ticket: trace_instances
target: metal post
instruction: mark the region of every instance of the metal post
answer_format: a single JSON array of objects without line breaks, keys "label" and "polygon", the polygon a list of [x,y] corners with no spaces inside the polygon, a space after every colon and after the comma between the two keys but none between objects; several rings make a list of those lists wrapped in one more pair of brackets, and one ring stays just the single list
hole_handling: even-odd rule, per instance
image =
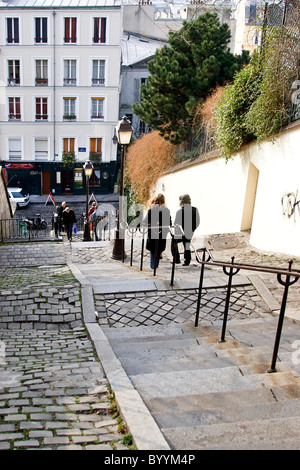
[{"label": "metal post", "polygon": [[133,251],[134,239],[134,235],[136,231],[136,228],[134,227],[129,227],[128,225],[128,231],[131,235],[131,249],[130,262],[130,266],[132,266],[133,262]]},{"label": "metal post", "polygon": [[[227,290],[225,306],[223,321],[222,331],[221,338],[218,342],[225,342],[225,336],[227,323],[229,307],[230,298],[232,282],[232,277],[239,272],[239,269],[234,270],[231,266],[229,272],[226,271],[226,267],[224,265],[223,269],[223,272],[227,275],[229,276]],[[234,263],[234,257],[231,258],[232,266]]]},{"label": "metal post", "polygon": [[140,226],[139,229],[141,233],[143,238],[142,239],[141,256],[140,271],[144,270],[143,269],[143,263],[144,249],[144,245],[145,241],[144,237],[147,232],[148,229],[145,227]]},{"label": "metal post", "polygon": [[173,251],[172,268],[171,279],[170,286],[174,287],[174,278],[175,272],[176,250],[177,244],[178,242],[173,238],[171,242],[171,243],[175,244],[173,246]]},{"label": "metal post", "polygon": [[[202,291],[204,275],[205,263],[206,251],[205,247],[203,250],[202,259],[201,271],[200,275],[198,293],[197,306],[196,311],[195,322],[194,326],[196,327],[198,326],[200,307],[201,303]],[[207,261],[209,261],[210,257],[209,255],[209,257]]]},{"label": "metal post", "polygon": [[111,258],[117,260],[122,260],[122,263],[127,256],[125,252],[124,242],[125,244],[124,236],[124,232],[121,233],[121,221],[123,214],[122,207],[124,191],[124,175],[125,153],[125,145],[122,145],[120,180],[119,201],[119,206],[118,217],[116,221],[116,225],[115,236],[112,254],[111,253]]},{"label": "metal post", "polygon": [[142,241],[141,256],[140,271],[144,270],[143,269],[143,264],[144,248],[144,241],[145,241],[143,237]]},{"label": "metal post", "polygon": [[[287,275],[285,281],[282,280],[281,274],[278,274],[277,277],[279,283],[285,287],[281,305],[280,313],[278,322],[276,335],[273,352],[272,362],[270,367],[268,370],[269,373],[273,373],[276,372],[276,365],[279,347],[281,336],[284,319],[285,312],[288,294],[289,287],[295,283],[300,278],[296,277],[291,281],[290,279],[290,275]],[[291,259],[289,262],[289,266],[288,270],[291,271],[291,267],[293,262]]]},{"label": "metal post", "polygon": [[157,263],[158,259],[158,249],[159,241],[157,238],[155,241],[155,249],[154,270],[153,275],[156,276]]},{"label": "metal post", "polygon": [[90,232],[90,227],[88,211],[89,189],[89,176],[86,176],[86,210],[84,226],[84,234],[83,241],[91,241]]}]

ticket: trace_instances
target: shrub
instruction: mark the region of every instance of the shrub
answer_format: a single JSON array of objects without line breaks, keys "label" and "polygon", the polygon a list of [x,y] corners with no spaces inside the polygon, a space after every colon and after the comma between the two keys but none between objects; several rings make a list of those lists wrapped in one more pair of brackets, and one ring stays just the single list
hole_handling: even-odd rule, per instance
[{"label": "shrub", "polygon": [[249,65],[236,75],[234,82],[226,87],[215,109],[214,115],[217,125],[215,133],[215,139],[218,146],[220,147],[221,153],[226,159],[230,158],[243,144],[249,142],[253,137],[248,128],[245,122],[245,118],[252,104],[256,99],[259,94],[259,87],[261,80],[261,71],[258,54],[253,56]]},{"label": "shrub", "polygon": [[159,131],[153,131],[136,140],[128,149],[126,159],[126,165],[128,178],[135,200],[143,204],[147,203],[150,196],[150,191],[152,187],[161,174],[175,163],[175,153],[176,147],[159,135]]}]

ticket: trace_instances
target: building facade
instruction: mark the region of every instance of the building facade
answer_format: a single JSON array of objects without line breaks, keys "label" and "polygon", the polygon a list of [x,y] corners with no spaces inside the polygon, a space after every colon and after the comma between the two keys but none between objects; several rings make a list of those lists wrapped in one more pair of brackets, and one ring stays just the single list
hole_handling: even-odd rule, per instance
[{"label": "building facade", "polygon": [[155,51],[168,43],[165,42],[134,34],[124,31],[121,44],[122,44],[121,88],[120,103],[120,116],[126,115],[132,124],[133,130],[133,138],[138,138],[149,131],[149,126],[145,123],[141,121],[139,116],[134,115],[132,108],[133,103],[138,103],[141,99],[141,85],[146,84],[149,76],[148,66],[148,62],[154,58]]},{"label": "building facade", "polygon": [[91,160],[95,166],[89,182],[92,191],[98,194],[111,192],[116,178],[117,148],[113,139],[116,125],[119,119],[120,72],[121,54],[121,0],[69,0],[9,0],[0,4],[0,161],[5,173],[7,185],[24,187],[30,194],[48,194],[65,195],[85,193],[85,178],[83,167],[84,161]]}]

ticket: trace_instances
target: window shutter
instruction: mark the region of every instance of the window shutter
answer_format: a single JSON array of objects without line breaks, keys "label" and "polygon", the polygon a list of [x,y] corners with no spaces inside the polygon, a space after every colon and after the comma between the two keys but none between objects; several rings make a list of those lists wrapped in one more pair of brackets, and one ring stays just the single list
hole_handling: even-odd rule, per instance
[{"label": "window shutter", "polygon": [[42,41],[43,43],[47,43],[47,18],[42,18]]},{"label": "window shutter", "polygon": [[71,33],[71,41],[72,43],[76,43],[76,20],[77,20],[76,18],[72,18],[71,21],[72,30]]},{"label": "window shutter", "polygon": [[65,42],[69,42],[70,40],[70,18],[65,18]]},{"label": "window shutter", "polygon": [[105,43],[106,41],[106,18],[101,18],[101,40],[100,38],[101,43]]},{"label": "window shutter", "polygon": [[19,20],[18,18],[14,18],[14,41],[15,43],[19,43]]}]

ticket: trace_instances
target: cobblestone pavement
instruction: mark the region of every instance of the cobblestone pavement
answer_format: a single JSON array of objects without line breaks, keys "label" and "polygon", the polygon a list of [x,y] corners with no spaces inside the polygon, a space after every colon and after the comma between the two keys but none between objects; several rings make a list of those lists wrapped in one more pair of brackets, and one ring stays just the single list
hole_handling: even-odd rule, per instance
[{"label": "cobblestone pavement", "polygon": [[[107,381],[82,322],[80,286],[71,273],[67,263],[96,264],[110,260],[110,247],[100,242],[85,247],[75,241],[74,243],[34,243],[0,246],[0,450],[17,449],[104,449],[128,449],[122,441],[123,435],[119,426],[119,419],[110,412],[114,407],[110,400]],[[117,328],[127,325],[131,326],[193,322],[197,299],[197,289],[175,290],[163,290],[133,293],[95,294],[95,304],[100,325]],[[247,238],[238,240],[235,245],[233,236],[214,238],[209,246],[216,259],[230,260],[231,256],[236,256],[236,260],[250,263],[287,266],[288,256],[262,253],[250,247]],[[232,291],[229,319],[266,316],[268,311],[266,306],[250,283],[241,287],[235,286]],[[213,323],[220,320],[224,310],[225,288],[204,289],[201,304],[200,319]],[[264,281],[277,299],[281,300],[282,288],[271,275],[264,275]],[[157,278],[163,278],[165,273],[170,273],[170,252],[166,250],[157,273]],[[289,298],[293,308],[299,306],[300,288],[297,283],[291,290]],[[140,248],[134,247],[134,272],[139,272]],[[148,252],[145,252],[144,273],[150,273]],[[197,280],[200,269],[183,267],[177,269],[197,272]],[[300,265],[299,260],[294,259],[295,267]]]},{"label": "cobblestone pavement", "polygon": [[99,450],[126,449],[120,442],[123,437],[118,431],[118,423],[109,413],[111,406],[108,396],[107,383],[100,364],[96,360],[90,343],[83,328],[79,328],[71,331],[50,331],[32,329],[24,331],[1,330],[0,336],[5,348],[5,358],[2,359],[0,385],[0,450],[29,449],[73,449]]},{"label": "cobblestone pavement", "polygon": [[[95,294],[95,305],[98,316],[98,322],[103,326],[117,327],[130,326],[145,326],[189,323],[194,323],[198,296],[196,288],[191,290],[166,291],[144,292],[123,294]],[[252,286],[233,287],[231,295],[231,303],[228,320],[237,319],[257,318],[267,316],[269,312],[261,298]],[[199,319],[213,323],[223,318],[226,291],[223,287],[218,289],[203,289]]]},{"label": "cobblestone pavement", "polygon": [[123,441],[125,428],[118,415],[102,367],[95,354],[93,347],[82,322],[80,295],[80,287],[67,266],[46,266],[40,267],[4,268],[0,269],[1,280],[0,285],[0,450],[32,449],[79,450],[128,450]]}]

